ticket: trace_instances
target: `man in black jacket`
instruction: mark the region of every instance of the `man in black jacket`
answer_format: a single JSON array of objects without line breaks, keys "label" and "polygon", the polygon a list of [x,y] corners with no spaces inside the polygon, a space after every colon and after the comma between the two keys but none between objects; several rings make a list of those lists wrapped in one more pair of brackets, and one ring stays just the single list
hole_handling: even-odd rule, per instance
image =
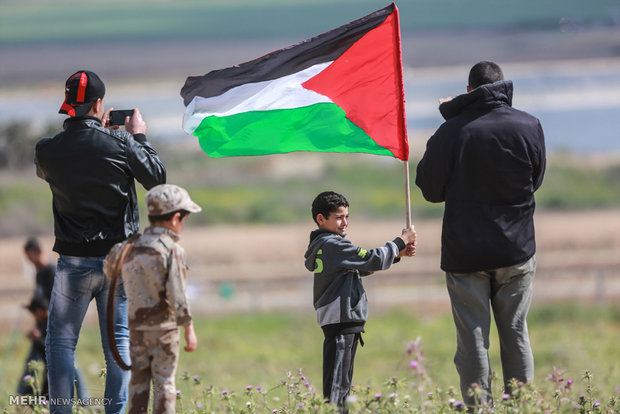
[{"label": "man in black jacket", "polygon": [[[66,80],[65,99],[59,112],[70,116],[64,123],[64,130],[54,137],[41,139],[36,146],[35,159],[38,176],[48,182],[53,196],[52,205],[54,217],[55,244],[53,249],[60,255],[51,299],[46,342],[50,399],[50,412],[55,413],[71,413],[73,393],[73,369],[74,353],[83,319],[92,298],[96,299],[102,342],[106,363],[105,413],[121,413],[125,411],[130,373],[122,370],[115,362],[106,339],[106,307],[109,280],[103,275],[102,269],[104,257],[113,245],[139,231],[138,206],[135,185],[135,179],[147,189],[166,182],[166,169],[153,148],[146,140],[146,125],[137,109],[125,121],[125,130],[108,125],[109,110],[104,110],[105,85],[95,73],[88,71],[78,71]],[[126,298],[120,285],[115,300],[115,334],[121,355],[129,361]]]},{"label": "man in black jacket", "polygon": [[534,193],[542,183],[546,162],[544,135],[538,119],[512,107],[513,82],[504,80],[500,67],[492,62],[478,62],[470,71],[467,93],[442,103],[438,109],[446,120],[428,141],[426,151],[417,168],[416,182],[429,202],[445,202],[442,234],[441,267],[445,272],[457,334],[456,366],[459,373],[463,398],[469,406],[485,402],[491,405],[491,371],[488,354],[491,308],[498,328],[505,388],[509,394],[511,378],[524,382],[533,381],[534,367],[526,321],[532,293],[532,282],[535,274]]}]

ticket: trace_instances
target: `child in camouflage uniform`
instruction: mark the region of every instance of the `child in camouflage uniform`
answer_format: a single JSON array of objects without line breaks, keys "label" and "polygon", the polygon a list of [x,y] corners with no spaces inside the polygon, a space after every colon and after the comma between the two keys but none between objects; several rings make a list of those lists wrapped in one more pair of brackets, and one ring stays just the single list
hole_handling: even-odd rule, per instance
[{"label": "child in camouflage uniform", "polygon": [[148,408],[150,385],[152,380],[154,394],[153,413],[174,413],[176,397],[175,376],[179,355],[180,337],[179,326],[183,326],[186,343],[185,351],[190,352],[196,349],[197,341],[185,292],[186,266],[184,249],[177,242],[189,212],[200,212],[201,208],[191,200],[186,190],[175,185],[166,184],[153,187],[145,196],[150,224],[141,235],[113,246],[104,263],[104,273],[111,277],[126,243],[133,241],[122,264],[122,281],[127,297],[130,337],[131,379],[129,387],[129,413],[146,413]]}]

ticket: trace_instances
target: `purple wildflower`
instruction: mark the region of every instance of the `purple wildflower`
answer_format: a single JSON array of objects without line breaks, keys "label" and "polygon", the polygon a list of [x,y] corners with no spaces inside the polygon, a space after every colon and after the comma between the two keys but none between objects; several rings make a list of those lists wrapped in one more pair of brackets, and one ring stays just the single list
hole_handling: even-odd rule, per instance
[{"label": "purple wildflower", "polygon": [[374,396],[375,399],[379,399],[382,398],[382,394],[380,393],[375,393]]},{"label": "purple wildflower", "polygon": [[510,399],[510,395],[508,394],[503,394],[502,397],[503,400],[507,400]]},{"label": "purple wildflower", "polygon": [[350,403],[354,403],[358,401],[358,396],[356,395],[349,395],[346,399],[347,402]]},{"label": "purple wildflower", "polygon": [[250,391],[254,388],[253,387],[252,385],[248,385],[244,388],[248,391]]}]

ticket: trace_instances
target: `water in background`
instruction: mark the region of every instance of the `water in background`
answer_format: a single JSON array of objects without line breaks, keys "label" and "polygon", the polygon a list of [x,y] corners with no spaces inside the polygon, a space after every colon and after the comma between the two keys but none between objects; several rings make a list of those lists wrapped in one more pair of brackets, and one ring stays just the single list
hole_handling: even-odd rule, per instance
[{"label": "water in background", "polygon": [[[570,151],[584,153],[620,152],[620,59],[599,60],[539,62],[503,65],[505,76],[514,82],[513,105],[538,117],[542,122],[549,151]],[[149,136],[169,140],[179,140],[191,142],[194,138],[185,134],[181,127],[184,108],[179,92],[185,78],[120,85],[111,81],[107,86],[106,107],[112,106],[118,109],[138,107],[147,121]],[[469,66],[454,67],[416,68],[405,70],[405,91],[409,136],[426,140],[443,121],[437,108],[439,98],[464,94]],[[29,120],[41,124],[51,121],[61,122],[64,116],[56,114],[62,100],[62,84],[57,89],[31,90],[23,92],[0,92],[0,124],[16,119]]]},{"label": "water in background", "polygon": [[[505,77],[514,83],[513,106],[531,113],[540,119],[545,133],[547,146],[550,151],[569,151],[587,153],[620,152],[620,60],[595,60],[589,61],[503,65]],[[430,134],[444,121],[438,110],[438,98],[458,95],[465,92],[469,67],[413,70],[406,76],[405,91],[407,106],[408,130],[413,132],[420,129]]]}]

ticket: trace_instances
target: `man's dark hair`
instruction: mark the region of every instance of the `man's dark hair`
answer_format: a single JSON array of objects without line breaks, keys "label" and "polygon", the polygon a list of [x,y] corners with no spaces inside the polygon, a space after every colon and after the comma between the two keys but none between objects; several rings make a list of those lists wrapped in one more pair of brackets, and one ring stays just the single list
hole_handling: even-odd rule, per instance
[{"label": "man's dark hair", "polygon": [[474,89],[482,85],[489,84],[500,81],[504,79],[503,73],[500,67],[496,63],[488,61],[481,61],[473,66],[470,71],[468,81],[470,87]]},{"label": "man's dark hair", "polygon": [[186,216],[190,214],[190,212],[182,209],[183,210],[178,210],[168,213],[161,215],[149,215],[148,218],[150,223],[153,224],[153,223],[169,221],[175,214],[179,212],[181,213],[180,217],[180,221],[181,220]]},{"label": "man's dark hair", "polygon": [[31,238],[28,238],[24,246],[24,251],[29,252],[27,251],[32,251],[36,253],[40,253],[42,250],[41,251],[41,246],[38,240],[34,237],[29,237]]},{"label": "man's dark hair", "polygon": [[340,207],[349,207],[349,204],[345,197],[342,195],[332,191],[325,191],[316,196],[312,204],[312,216],[315,222],[318,224],[317,219],[318,214],[322,214],[326,218],[328,218],[329,214],[335,211]]}]

